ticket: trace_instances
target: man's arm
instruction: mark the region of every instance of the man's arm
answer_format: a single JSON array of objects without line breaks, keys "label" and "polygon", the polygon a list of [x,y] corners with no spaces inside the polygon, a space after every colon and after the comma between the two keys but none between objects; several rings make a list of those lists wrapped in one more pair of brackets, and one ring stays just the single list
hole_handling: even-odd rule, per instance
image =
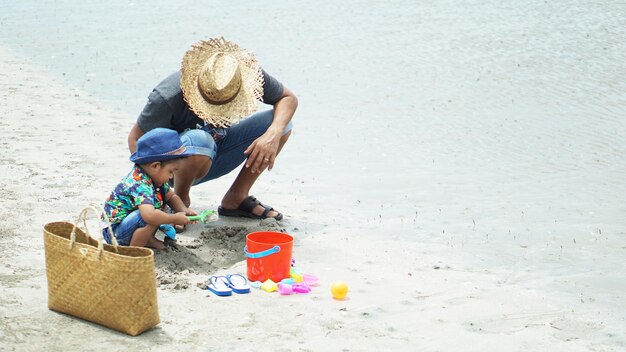
[{"label": "man's arm", "polygon": [[171,123],[173,113],[172,109],[160,92],[161,90],[171,92],[180,89],[179,80],[180,82],[179,70],[162,81],[148,96],[148,100],[142,111],[137,118],[136,122],[131,129],[128,136],[128,146],[131,153],[136,152],[136,142],[145,133],[155,128],[160,127],[174,129]]},{"label": "man's arm", "polygon": [[128,138],[128,144],[129,150],[131,154],[135,152],[136,151],[136,147],[137,141],[144,133],[139,127],[140,126],[136,123],[135,122],[129,133]]},{"label": "man's arm", "polygon": [[298,100],[294,93],[290,91],[287,87],[284,87],[282,96],[279,99],[274,105],[274,116],[273,121],[266,133],[267,133],[277,136],[279,140],[284,130],[294,115],[298,105]]},{"label": "man's arm", "polygon": [[266,132],[254,141],[244,152],[248,157],[245,166],[251,168],[252,172],[260,172],[267,166],[268,170],[272,169],[279,150],[280,140],[284,130],[294,115],[298,105],[297,96],[284,86],[282,95],[274,105],[274,114],[272,123]]}]

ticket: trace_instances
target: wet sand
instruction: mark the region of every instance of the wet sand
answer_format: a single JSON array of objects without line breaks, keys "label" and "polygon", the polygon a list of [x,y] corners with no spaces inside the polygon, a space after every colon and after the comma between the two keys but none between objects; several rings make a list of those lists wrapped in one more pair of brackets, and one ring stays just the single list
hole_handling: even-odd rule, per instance
[{"label": "wet sand", "polygon": [[[165,1],[146,5],[124,2],[79,5],[68,1],[25,2],[0,5],[0,113],[2,193],[0,212],[0,350],[134,349],[245,350],[356,350],[497,351],[501,350],[616,351],[626,349],[626,273],[622,264],[626,249],[625,114],[626,110],[624,5],[616,1],[599,4],[530,1],[522,5],[446,1],[428,5],[409,2],[254,5],[236,2],[211,9],[171,8]],[[101,201],[129,168],[125,136],[154,84],[176,67],[189,44],[211,34],[222,34],[255,51],[264,67],[297,93],[300,101],[295,130],[274,171],[262,177],[252,192],[287,215],[282,223],[226,220],[192,227],[179,238],[179,249],[156,255],[162,324],[135,339],[48,310],[42,236],[43,223],[73,219],[85,204]],[[243,241],[245,232],[260,228],[279,229],[295,235],[294,257],[305,270],[320,276],[321,284],[309,295],[282,297],[258,291],[221,300],[198,287],[213,273],[245,272]],[[193,205],[201,208],[216,208],[232,176],[192,189]],[[345,280],[350,286],[349,300],[335,302],[327,291],[334,280]]]}]

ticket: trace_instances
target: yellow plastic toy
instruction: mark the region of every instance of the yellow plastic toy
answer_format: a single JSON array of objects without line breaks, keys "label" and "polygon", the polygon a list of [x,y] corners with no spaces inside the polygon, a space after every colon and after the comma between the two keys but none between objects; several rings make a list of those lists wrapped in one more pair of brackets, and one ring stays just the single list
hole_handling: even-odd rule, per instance
[{"label": "yellow plastic toy", "polygon": [[262,289],[267,292],[272,292],[277,290],[278,289],[278,285],[273,281],[271,279],[267,279],[261,286],[261,290]]},{"label": "yellow plastic toy", "polygon": [[345,282],[339,281],[335,282],[331,285],[331,293],[334,298],[340,300],[344,299],[347,295],[348,291],[348,286]]},{"label": "yellow plastic toy", "polygon": [[294,281],[294,282],[298,283],[299,282],[303,282],[303,276],[302,274],[292,273],[291,272],[290,276]]}]

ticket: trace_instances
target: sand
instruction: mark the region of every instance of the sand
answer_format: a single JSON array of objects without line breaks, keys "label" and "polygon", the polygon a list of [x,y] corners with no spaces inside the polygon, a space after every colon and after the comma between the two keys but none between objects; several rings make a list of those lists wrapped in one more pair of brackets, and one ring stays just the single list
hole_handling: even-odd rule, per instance
[{"label": "sand", "polygon": [[[190,350],[365,351],[376,350],[465,351],[621,351],[626,349],[626,272],[623,265],[626,235],[625,124],[626,102],[623,3],[609,1],[601,6],[575,1],[566,4],[531,1],[522,6],[449,1],[426,4],[403,2],[372,4],[326,2],[264,6],[234,2],[221,9],[182,21],[183,10],[158,1],[148,6],[118,1],[95,5],[45,1],[36,5],[27,1],[0,7],[0,172],[3,178],[0,208],[0,351],[122,350]],[[130,170],[125,138],[150,89],[161,77],[176,68],[185,48],[200,37],[199,27],[208,23],[256,51],[263,65],[301,98],[294,133],[272,172],[262,176],[252,193],[286,214],[283,222],[227,219],[190,226],[174,245],[155,255],[161,324],[136,338],[48,310],[42,227],[50,221],[72,221],[86,204],[101,203],[116,182]],[[295,236],[294,257],[298,266],[321,279],[310,294],[285,296],[253,290],[250,294],[219,298],[202,288],[209,275],[247,272],[243,249],[246,233],[266,229],[286,232]],[[199,210],[216,208],[232,176],[192,189],[192,205]],[[333,300],[329,291],[332,281],[345,280],[350,288],[347,300]],[[250,26],[229,25],[242,16]],[[162,13],[170,20],[163,31]],[[149,35],[159,30],[160,40]]]}]

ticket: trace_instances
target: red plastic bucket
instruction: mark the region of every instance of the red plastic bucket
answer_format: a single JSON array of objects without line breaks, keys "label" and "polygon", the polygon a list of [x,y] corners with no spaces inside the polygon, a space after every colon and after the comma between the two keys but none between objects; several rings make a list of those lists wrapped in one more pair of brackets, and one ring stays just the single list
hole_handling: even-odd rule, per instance
[{"label": "red plastic bucket", "polygon": [[246,245],[244,249],[247,259],[247,276],[250,281],[266,281],[268,278],[275,282],[279,282],[283,279],[290,277],[290,273],[293,243],[293,237],[287,234],[279,232],[263,231],[249,233],[246,237]]}]

